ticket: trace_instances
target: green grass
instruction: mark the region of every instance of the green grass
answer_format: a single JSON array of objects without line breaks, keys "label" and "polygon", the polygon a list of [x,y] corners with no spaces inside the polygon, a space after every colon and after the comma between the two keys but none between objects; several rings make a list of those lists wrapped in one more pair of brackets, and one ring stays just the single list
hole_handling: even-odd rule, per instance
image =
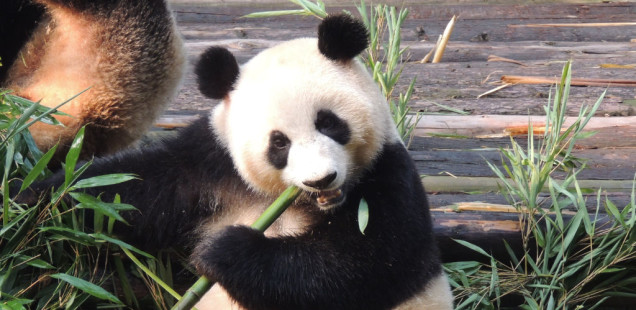
[{"label": "green grass", "polygon": [[[564,68],[561,82],[552,95],[546,107],[546,133],[543,139],[535,139],[530,128],[527,149],[522,148],[515,140],[511,139],[511,148],[501,149],[503,170],[488,162],[503,185],[501,190],[511,204],[517,207],[520,214],[522,253],[515,253],[505,241],[501,242],[510,255],[509,259],[499,261],[481,248],[463,241],[457,241],[470,249],[483,255],[489,264],[474,262],[458,262],[446,264],[445,269],[450,275],[456,298],[457,309],[496,309],[501,307],[501,301],[504,296],[517,296],[520,301],[511,309],[596,309],[611,297],[636,298],[636,209],[634,188],[632,189],[631,202],[621,209],[602,196],[602,189],[596,193],[596,209],[590,214],[586,205],[584,193],[576,179],[577,174],[586,167],[574,168],[571,164],[574,159],[572,152],[575,142],[590,135],[582,130],[602,101],[603,94],[593,106],[582,108],[577,119],[571,126],[564,128],[565,113],[570,89],[571,67],[569,61]],[[551,173],[558,169],[566,170],[568,175],[556,182]],[[546,186],[550,194],[550,200],[539,200],[539,194]]]},{"label": "green grass", "polygon": [[[138,308],[147,308],[137,300],[132,292],[130,278],[135,277],[142,279],[158,273],[165,279],[171,279],[170,260],[166,263],[115,238],[112,234],[113,222],[124,220],[118,213],[135,208],[117,201],[104,202],[97,198],[82,193],[81,189],[124,182],[135,177],[127,174],[116,174],[84,179],[80,176],[92,162],[80,163],[78,159],[82,144],[84,129],[79,131],[64,161],[65,183],[48,195],[43,195],[36,205],[21,205],[14,202],[9,195],[9,190],[12,185],[19,191],[25,190],[32,182],[51,176],[47,166],[53,155],[55,147],[44,154],[38,150],[27,128],[32,123],[39,120],[52,124],[59,124],[51,115],[55,110],[16,96],[5,91],[0,94],[0,159],[2,163],[2,191],[3,195],[2,224],[0,231],[0,306],[4,309],[49,309],[64,308],[69,309],[107,307],[122,307],[126,304]],[[164,308],[176,299],[152,293],[150,304],[156,304],[158,308]],[[143,257],[144,262],[136,265],[124,258],[135,256]],[[149,290],[155,286],[155,281],[145,281]],[[123,301],[117,296],[116,291],[123,291]],[[62,198],[68,196],[73,197],[75,202]]]}]

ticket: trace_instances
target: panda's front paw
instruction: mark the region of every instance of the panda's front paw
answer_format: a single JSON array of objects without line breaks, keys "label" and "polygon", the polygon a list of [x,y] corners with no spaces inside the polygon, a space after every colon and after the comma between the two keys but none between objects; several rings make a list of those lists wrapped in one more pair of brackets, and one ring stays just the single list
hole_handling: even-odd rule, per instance
[{"label": "panda's front paw", "polygon": [[204,237],[195,248],[192,254],[191,260],[198,273],[206,276],[211,279],[222,282],[227,275],[245,272],[244,266],[249,266],[249,260],[259,256],[259,251],[264,250],[268,239],[260,232],[247,226],[230,226],[225,228],[213,236],[209,237]]}]

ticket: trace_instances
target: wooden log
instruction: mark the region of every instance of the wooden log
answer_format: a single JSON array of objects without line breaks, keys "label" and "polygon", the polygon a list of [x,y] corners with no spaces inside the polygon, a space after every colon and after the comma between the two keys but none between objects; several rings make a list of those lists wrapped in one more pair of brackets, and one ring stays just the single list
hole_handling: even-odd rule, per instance
[{"label": "wooden log", "polygon": [[[504,241],[508,243],[517,257],[521,256],[523,252],[522,225],[522,217],[527,216],[527,213],[523,214],[512,207],[497,205],[467,203],[465,207],[455,206],[431,209],[433,219],[435,236],[442,252],[442,261],[447,262],[473,260],[490,263],[486,257],[469,249],[458,243],[454,240],[463,240],[479,246],[498,260],[504,262],[510,261],[510,255],[504,246]],[[595,226],[598,231],[606,229],[611,222],[611,217],[606,214],[601,213],[597,215],[590,213],[590,219],[598,221]],[[562,213],[562,217],[566,225],[574,217],[575,212],[567,211]],[[554,218],[554,215],[546,211],[546,215]],[[540,215],[536,215],[540,224],[543,220],[539,219]],[[531,245],[530,249],[535,248]]]}]

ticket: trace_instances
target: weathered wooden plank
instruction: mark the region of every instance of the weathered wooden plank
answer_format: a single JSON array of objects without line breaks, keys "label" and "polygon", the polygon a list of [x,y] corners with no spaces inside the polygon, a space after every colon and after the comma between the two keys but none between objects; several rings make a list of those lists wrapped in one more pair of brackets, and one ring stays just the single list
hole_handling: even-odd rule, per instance
[{"label": "weathered wooden plank", "polygon": [[[541,114],[552,86],[542,85],[517,85],[499,91],[484,98],[476,98],[481,94],[494,88],[502,74],[522,74],[530,71],[537,75],[552,76],[559,76],[564,63],[553,63],[545,60],[540,63],[531,63],[529,68],[506,63],[485,62],[425,64],[406,63],[398,89],[403,89],[412,78],[416,78],[416,82],[412,105],[415,109],[430,112],[449,112],[434,103],[442,104],[474,114]],[[208,46],[219,44],[230,48],[237,56],[240,62],[244,62],[257,52],[276,43],[268,41],[253,41],[249,44],[240,44],[240,40],[193,42],[187,44],[191,62],[196,61],[196,57]],[[635,92],[632,88],[612,87],[607,90],[607,96],[596,115],[634,115],[636,102],[631,102]],[[213,102],[202,97],[197,90],[194,76],[190,68],[176,101],[169,106],[169,110],[208,110]],[[585,64],[574,60],[574,77],[621,78],[629,78],[634,70],[624,69],[602,69],[598,67],[602,62],[591,63],[587,59]],[[577,87],[572,89],[568,115],[577,115],[581,105],[592,105],[606,88],[600,87]],[[500,53],[504,57],[510,57],[506,53]],[[632,61],[624,57],[623,62]],[[451,49],[446,55],[453,54]],[[615,58],[610,62],[618,62]]]},{"label": "weathered wooden plank", "polygon": [[[566,4],[543,4],[470,5],[407,4],[412,13],[403,28],[403,46],[408,46],[410,62],[406,63],[398,89],[404,89],[413,77],[417,79],[412,106],[419,110],[431,112],[445,112],[437,103],[464,110],[474,114],[540,114],[551,87],[542,85],[528,85],[509,87],[477,100],[478,96],[496,87],[502,74],[515,75],[529,74],[547,76],[559,76],[563,61],[572,58],[574,62],[574,78],[633,78],[633,70],[600,68],[603,63],[630,64],[636,59],[631,41],[636,27],[574,27],[530,28],[517,25],[556,22],[632,22],[636,16],[636,3]],[[295,7],[284,3],[261,3],[239,6],[226,3],[205,1],[193,5],[178,0],[173,6],[179,27],[185,38],[190,61],[194,62],[203,49],[211,45],[224,45],[236,54],[239,62],[244,62],[263,49],[288,39],[314,35],[318,20],[312,17],[289,16],[273,18],[246,19],[239,17],[251,12]],[[597,115],[634,115],[634,94],[632,89],[608,88],[608,96]],[[452,15],[459,15],[459,20],[441,64],[419,64],[415,62],[423,57],[432,47],[436,37],[442,32]],[[182,92],[168,110],[207,110],[213,103],[201,97],[195,87],[193,76],[189,71]],[[569,114],[575,115],[581,105],[594,103],[603,88],[578,88],[572,92]],[[524,62],[527,67],[504,63],[486,62],[491,54]],[[329,6],[331,12],[341,11],[343,7],[337,3]]]},{"label": "weathered wooden plank", "polygon": [[[634,3],[606,3],[584,4],[555,3],[529,4],[467,5],[411,4],[400,3],[396,5],[409,8],[410,14],[404,26],[405,40],[421,39],[425,36],[434,37],[442,33],[447,22],[454,15],[460,16],[453,39],[463,41],[488,39],[494,41],[557,40],[574,41],[586,40],[630,42],[630,32],[620,27],[604,27],[581,29],[555,29],[551,28],[533,29],[526,27],[508,27],[517,25],[543,23],[602,22],[632,22],[636,11]],[[179,23],[207,23],[220,25],[238,24],[248,28],[264,28],[294,30],[310,35],[315,27],[315,20],[311,18],[288,17],[251,20],[242,20],[237,18],[253,12],[268,10],[298,8],[288,3],[270,4],[252,3],[248,6],[239,6],[226,3],[209,1],[198,5],[180,4],[172,4]],[[342,6],[337,5],[328,5],[329,12],[339,12],[345,9],[355,13],[353,5]],[[268,36],[276,35],[276,31],[262,34]]]},{"label": "weathered wooden plank", "polygon": [[[545,130],[545,115],[426,115],[421,118],[416,127],[414,133],[419,136],[424,136],[432,134],[456,134],[471,137],[489,137],[506,136],[517,131],[523,127],[527,128],[531,122],[536,132]],[[592,117],[585,127],[587,131],[604,131],[616,132],[616,130],[626,135],[626,138],[636,136],[636,116],[629,116],[627,117]],[[565,127],[570,126],[576,121],[576,117],[566,117],[564,124]],[[624,143],[627,143],[631,146],[636,147],[636,143],[629,139],[625,139]],[[623,141],[622,137],[616,140]]]},{"label": "weathered wooden plank", "polygon": [[[503,184],[499,178],[495,177],[483,177],[445,176],[429,176],[422,177],[425,188],[429,191],[436,192],[456,192],[487,191],[497,191]],[[601,189],[607,192],[621,192],[630,193],[634,183],[633,179],[621,180],[614,179],[610,180],[586,179],[579,179],[578,183],[581,188],[589,189],[595,191]],[[547,183],[543,191],[548,193]],[[506,182],[513,183],[509,178]]]},{"label": "weathered wooden plank", "polygon": [[[457,205],[462,205],[468,203],[481,203],[503,205],[510,204],[502,194],[496,191],[488,192],[481,191],[473,192],[464,191],[456,192],[433,192],[427,189],[429,202],[431,208],[437,209],[441,208],[445,209],[452,208]],[[614,203],[617,207],[622,208],[628,205],[631,199],[631,193],[625,192],[611,192],[603,191],[601,201],[601,210],[604,210],[605,199],[607,198]],[[590,213],[595,213],[597,206],[597,198],[596,193],[584,194],[587,208]],[[538,196],[547,205],[550,201],[549,193],[543,193]]]},{"label": "weathered wooden plank", "polygon": [[[467,63],[447,62],[436,64],[422,64],[410,62],[406,64],[398,89],[403,89],[411,79],[417,78],[412,104],[416,109],[431,112],[444,112],[434,102],[469,111],[475,114],[515,114],[542,113],[542,106],[546,104],[548,95],[552,87],[545,85],[516,85],[499,91],[484,98],[477,99],[478,96],[496,87],[503,74],[513,75],[531,72],[535,75],[550,76],[559,76],[564,63],[552,61],[557,59],[564,60],[569,57],[565,54],[560,57],[538,61],[528,62],[530,67],[523,67],[507,63],[497,63],[482,61],[472,61]],[[602,63],[628,63],[633,60],[627,54],[621,57],[609,59],[575,59],[573,65],[573,77],[628,79],[633,75],[633,69],[613,69],[599,68]],[[227,47],[235,53],[240,62],[244,62],[259,51],[277,43],[276,41],[252,40],[193,41],[187,44],[191,62],[195,61],[198,56],[207,46],[222,45]],[[598,115],[633,115],[635,102],[629,103],[635,95],[632,88],[610,87],[603,106],[598,110]],[[176,102],[168,108],[172,110],[185,109],[208,109],[210,104],[205,104],[196,87],[194,76],[189,69],[183,88]],[[575,87],[571,93],[571,104],[568,111],[570,115],[576,115],[580,106],[593,104],[605,88],[601,87]],[[522,50],[524,46],[520,45],[515,48],[503,48],[496,53],[500,56],[520,60],[515,56],[501,51]],[[452,42],[444,57],[452,57],[453,53],[458,53]],[[486,58],[494,51],[484,51],[480,57]],[[536,50],[534,55],[546,55],[542,50]],[[467,51],[474,51],[474,48],[466,48]],[[546,49],[558,47],[547,46]]]},{"label": "weathered wooden plank", "polygon": [[[445,175],[479,177],[494,177],[493,173],[486,163],[488,161],[501,168],[501,156],[498,149],[509,147],[509,138],[456,139],[452,138],[430,137],[418,137],[413,138],[410,147],[410,151],[420,174],[430,176]],[[599,128],[597,135],[577,142],[573,155],[585,161],[587,167],[579,173],[579,179],[600,180],[633,180],[636,170],[636,127],[622,127]],[[516,141],[525,147],[527,139],[523,137],[516,137]],[[556,176],[563,175],[557,171]]]},{"label": "weathered wooden plank", "polygon": [[[426,116],[421,122],[421,127],[416,130],[417,135],[410,143],[410,153],[420,174],[429,176],[446,175],[476,177],[492,177],[495,175],[487,165],[487,161],[501,167],[501,156],[498,149],[510,147],[510,137],[501,137],[505,126],[520,125],[527,124],[528,116]],[[592,118],[587,129],[597,131],[595,136],[578,141],[573,154],[586,162],[587,167],[579,173],[579,179],[602,180],[633,180],[636,169],[636,126],[618,126],[622,123],[632,125],[636,120],[634,116],[626,118]],[[189,113],[163,115],[158,121],[156,127],[169,129],[182,126],[199,117]],[[498,138],[476,138],[464,139],[427,136],[431,134],[461,134],[473,137],[481,135],[498,135]],[[521,136],[515,138],[518,143],[525,147],[528,138]],[[542,122],[544,117],[536,116],[532,119]],[[476,119],[481,122],[470,121],[467,119]],[[466,187],[463,191],[473,191]],[[510,118],[505,122],[501,121],[505,118]]]}]

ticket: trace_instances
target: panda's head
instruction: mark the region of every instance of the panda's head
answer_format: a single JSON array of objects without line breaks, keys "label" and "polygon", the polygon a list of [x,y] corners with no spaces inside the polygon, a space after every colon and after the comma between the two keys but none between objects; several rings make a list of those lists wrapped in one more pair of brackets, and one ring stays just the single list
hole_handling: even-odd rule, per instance
[{"label": "panda's head", "polygon": [[254,189],[264,193],[277,195],[292,183],[306,191],[321,209],[329,209],[341,203],[351,185],[355,184],[364,170],[370,168],[385,143],[399,141],[390,116],[387,103],[364,66],[355,57],[367,47],[367,33],[363,24],[346,15],[326,17],[319,27],[317,39],[306,38],[289,41],[263,51],[239,68],[230,52],[215,46],[205,52],[196,67],[201,91],[211,98],[222,99],[212,112],[211,122],[219,139],[227,148],[241,177]]}]

